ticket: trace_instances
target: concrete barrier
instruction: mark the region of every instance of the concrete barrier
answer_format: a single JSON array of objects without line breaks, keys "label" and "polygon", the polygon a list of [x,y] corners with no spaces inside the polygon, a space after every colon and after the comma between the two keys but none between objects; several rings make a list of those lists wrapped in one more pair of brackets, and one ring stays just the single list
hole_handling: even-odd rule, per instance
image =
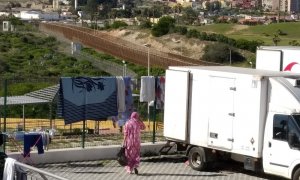
[{"label": "concrete barrier", "polygon": [[[82,161],[96,160],[111,159],[116,159],[116,155],[120,148],[120,145],[113,145],[111,146],[103,146],[83,148],[63,149],[51,150],[47,151],[46,150],[44,154],[37,154],[36,150],[30,153],[30,157],[25,158],[19,153],[11,153],[7,154],[8,156],[17,160],[24,163],[28,162],[30,164],[32,163],[37,164],[52,163]],[[141,150],[141,154],[154,153],[158,153],[161,148],[165,143],[166,142],[156,142],[155,144],[151,143],[142,143]]]}]

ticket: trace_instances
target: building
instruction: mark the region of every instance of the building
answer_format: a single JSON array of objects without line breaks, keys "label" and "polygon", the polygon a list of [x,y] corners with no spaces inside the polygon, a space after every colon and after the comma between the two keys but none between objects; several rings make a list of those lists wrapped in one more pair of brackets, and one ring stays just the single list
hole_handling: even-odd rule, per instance
[{"label": "building", "polygon": [[265,11],[269,11],[278,12],[278,10],[279,8],[281,12],[294,13],[294,12],[296,13],[300,12],[300,0],[262,0],[262,6]]},{"label": "building", "polygon": [[235,7],[243,9],[249,9],[254,8],[260,6],[261,2],[260,4],[260,1],[254,0],[232,0],[232,7]]},{"label": "building", "polygon": [[20,11],[20,16],[18,16],[22,19],[20,20],[39,20],[42,12],[41,11],[29,10],[27,11]]},{"label": "building", "polygon": [[14,27],[11,23],[10,21],[3,21],[3,26],[2,24],[3,29],[1,30],[6,31],[14,31]]},{"label": "building", "polygon": [[58,10],[60,8],[59,5],[59,0],[53,0],[52,4],[53,2],[53,10]]}]

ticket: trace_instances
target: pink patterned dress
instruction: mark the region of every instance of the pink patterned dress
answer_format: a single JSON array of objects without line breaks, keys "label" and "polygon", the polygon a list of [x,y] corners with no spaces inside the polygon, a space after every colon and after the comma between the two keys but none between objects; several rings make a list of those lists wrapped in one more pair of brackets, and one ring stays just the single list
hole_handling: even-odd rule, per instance
[{"label": "pink patterned dress", "polygon": [[131,173],[134,169],[138,167],[140,162],[140,150],[141,146],[140,131],[145,129],[145,126],[143,122],[139,120],[139,116],[137,112],[133,112],[130,119],[126,122],[124,129],[124,135],[125,139],[124,140],[124,144],[126,147],[125,154],[127,158],[128,162],[127,166],[125,168],[128,173]]}]

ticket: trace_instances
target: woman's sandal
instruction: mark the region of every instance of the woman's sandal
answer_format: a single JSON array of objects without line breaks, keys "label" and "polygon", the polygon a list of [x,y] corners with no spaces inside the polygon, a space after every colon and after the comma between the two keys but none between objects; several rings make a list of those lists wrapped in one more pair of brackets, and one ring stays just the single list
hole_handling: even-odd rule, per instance
[{"label": "woman's sandal", "polygon": [[137,168],[134,168],[134,173],[137,174],[138,174],[138,172]]}]

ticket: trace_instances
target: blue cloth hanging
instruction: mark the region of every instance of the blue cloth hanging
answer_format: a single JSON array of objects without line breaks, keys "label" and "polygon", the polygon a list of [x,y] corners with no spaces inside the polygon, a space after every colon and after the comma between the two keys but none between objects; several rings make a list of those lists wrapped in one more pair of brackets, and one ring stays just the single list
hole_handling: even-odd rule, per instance
[{"label": "blue cloth hanging", "polygon": [[30,157],[30,148],[34,146],[36,146],[38,150],[38,154],[43,154],[44,152],[43,146],[42,135],[38,133],[32,133],[28,134],[24,134],[24,151],[23,156],[26,157]]},{"label": "blue cloth hanging", "polygon": [[72,78],[68,77],[64,77],[60,79],[59,102],[59,109],[58,114],[61,114],[65,121],[65,124],[69,124],[77,122],[84,120],[106,120],[106,118],[110,116],[114,116],[118,114],[117,102],[117,98],[116,77],[97,77],[93,78],[85,77],[78,77]]}]

